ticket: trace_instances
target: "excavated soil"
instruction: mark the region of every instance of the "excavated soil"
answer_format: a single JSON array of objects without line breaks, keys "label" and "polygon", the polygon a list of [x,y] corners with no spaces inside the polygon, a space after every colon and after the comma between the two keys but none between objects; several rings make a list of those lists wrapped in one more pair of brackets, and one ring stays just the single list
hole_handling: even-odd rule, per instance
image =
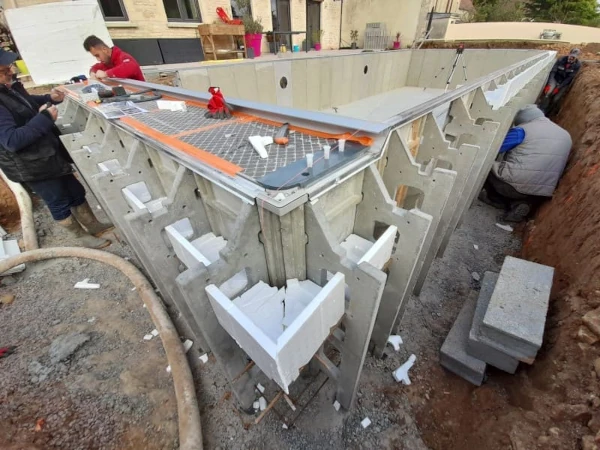
[{"label": "excavated soil", "polygon": [[[543,43],[527,41],[476,41],[474,42],[464,42],[465,48],[478,49],[527,49],[548,50],[557,51],[559,55],[565,55],[577,45],[565,43]],[[598,52],[600,52],[600,44],[594,43],[583,44],[579,47],[581,51],[581,60],[596,60],[600,59]],[[458,43],[456,42],[426,42],[421,48],[456,49]]]},{"label": "excavated soil", "polygon": [[2,178],[0,176],[0,225],[8,231],[14,230],[19,223],[20,219],[18,204],[12,192]]}]

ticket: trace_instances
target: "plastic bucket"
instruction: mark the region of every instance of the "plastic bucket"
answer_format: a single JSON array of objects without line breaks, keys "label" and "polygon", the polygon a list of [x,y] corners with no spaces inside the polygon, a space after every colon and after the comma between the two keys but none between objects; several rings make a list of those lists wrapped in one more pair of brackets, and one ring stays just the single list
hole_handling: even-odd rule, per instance
[{"label": "plastic bucket", "polygon": [[300,52],[300,45],[293,45],[293,52]]},{"label": "plastic bucket", "polygon": [[255,57],[259,57],[261,56],[262,34],[246,34],[245,36],[245,40],[246,46],[253,49]]}]

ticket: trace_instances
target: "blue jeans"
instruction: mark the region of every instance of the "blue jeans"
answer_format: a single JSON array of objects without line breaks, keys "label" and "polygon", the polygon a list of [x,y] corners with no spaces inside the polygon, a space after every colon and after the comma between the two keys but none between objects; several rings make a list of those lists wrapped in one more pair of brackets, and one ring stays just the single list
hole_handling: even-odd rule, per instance
[{"label": "blue jeans", "polygon": [[71,214],[70,208],[83,204],[86,200],[85,196],[86,194],[85,190],[81,183],[77,180],[73,174],[69,174],[61,177],[51,179],[36,181],[30,181],[26,183],[32,191],[42,198],[51,212],[53,219],[58,221],[68,218]]}]

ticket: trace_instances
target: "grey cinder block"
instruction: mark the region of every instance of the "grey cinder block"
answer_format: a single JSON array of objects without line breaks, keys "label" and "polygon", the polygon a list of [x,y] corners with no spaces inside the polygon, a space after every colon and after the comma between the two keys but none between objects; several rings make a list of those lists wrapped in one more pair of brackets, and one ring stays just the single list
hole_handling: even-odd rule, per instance
[{"label": "grey cinder block", "polygon": [[554,269],[550,267],[508,256],[505,259],[481,326],[481,335],[497,344],[509,355],[522,361],[531,364],[542,344],[544,329],[553,277]]},{"label": "grey cinder block", "polygon": [[481,336],[480,328],[494,290],[499,274],[492,272],[485,272],[479,294],[467,345],[467,352],[472,356],[482,360],[487,363],[499,369],[509,373],[514,374],[518,366],[519,360],[510,356],[491,345],[486,338]]},{"label": "grey cinder block", "polygon": [[467,352],[467,344],[473,316],[477,301],[477,296],[476,292],[472,292],[465,302],[440,351],[440,362],[443,367],[460,376],[466,380],[478,386],[482,384],[484,378],[486,367],[486,362],[471,356]]}]

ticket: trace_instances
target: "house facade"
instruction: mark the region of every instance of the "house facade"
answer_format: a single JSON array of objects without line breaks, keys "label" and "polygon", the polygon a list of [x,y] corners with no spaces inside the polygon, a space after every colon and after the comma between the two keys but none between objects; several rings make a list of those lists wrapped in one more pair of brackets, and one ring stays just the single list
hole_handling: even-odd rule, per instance
[{"label": "house facade", "polygon": [[[291,44],[302,45],[305,39],[312,43],[315,31],[322,30],[321,43],[323,49],[335,49],[351,46],[350,34],[353,29],[358,31],[358,47],[363,45],[368,24],[380,23],[391,37],[400,32],[403,47],[411,43],[422,35],[427,23],[427,17],[432,8],[439,12],[453,12],[458,9],[461,0],[250,0],[251,15],[262,22],[265,32],[274,30],[281,31],[305,32],[291,36]],[[220,6],[231,17],[238,17],[241,13],[237,0],[98,0],[106,25],[115,44],[134,55],[144,65],[198,61],[204,59],[197,30],[199,23],[221,23],[216,11]],[[50,3],[54,0],[2,0],[4,9],[24,7],[44,3]],[[268,51],[268,43],[263,39],[263,51]]]}]

